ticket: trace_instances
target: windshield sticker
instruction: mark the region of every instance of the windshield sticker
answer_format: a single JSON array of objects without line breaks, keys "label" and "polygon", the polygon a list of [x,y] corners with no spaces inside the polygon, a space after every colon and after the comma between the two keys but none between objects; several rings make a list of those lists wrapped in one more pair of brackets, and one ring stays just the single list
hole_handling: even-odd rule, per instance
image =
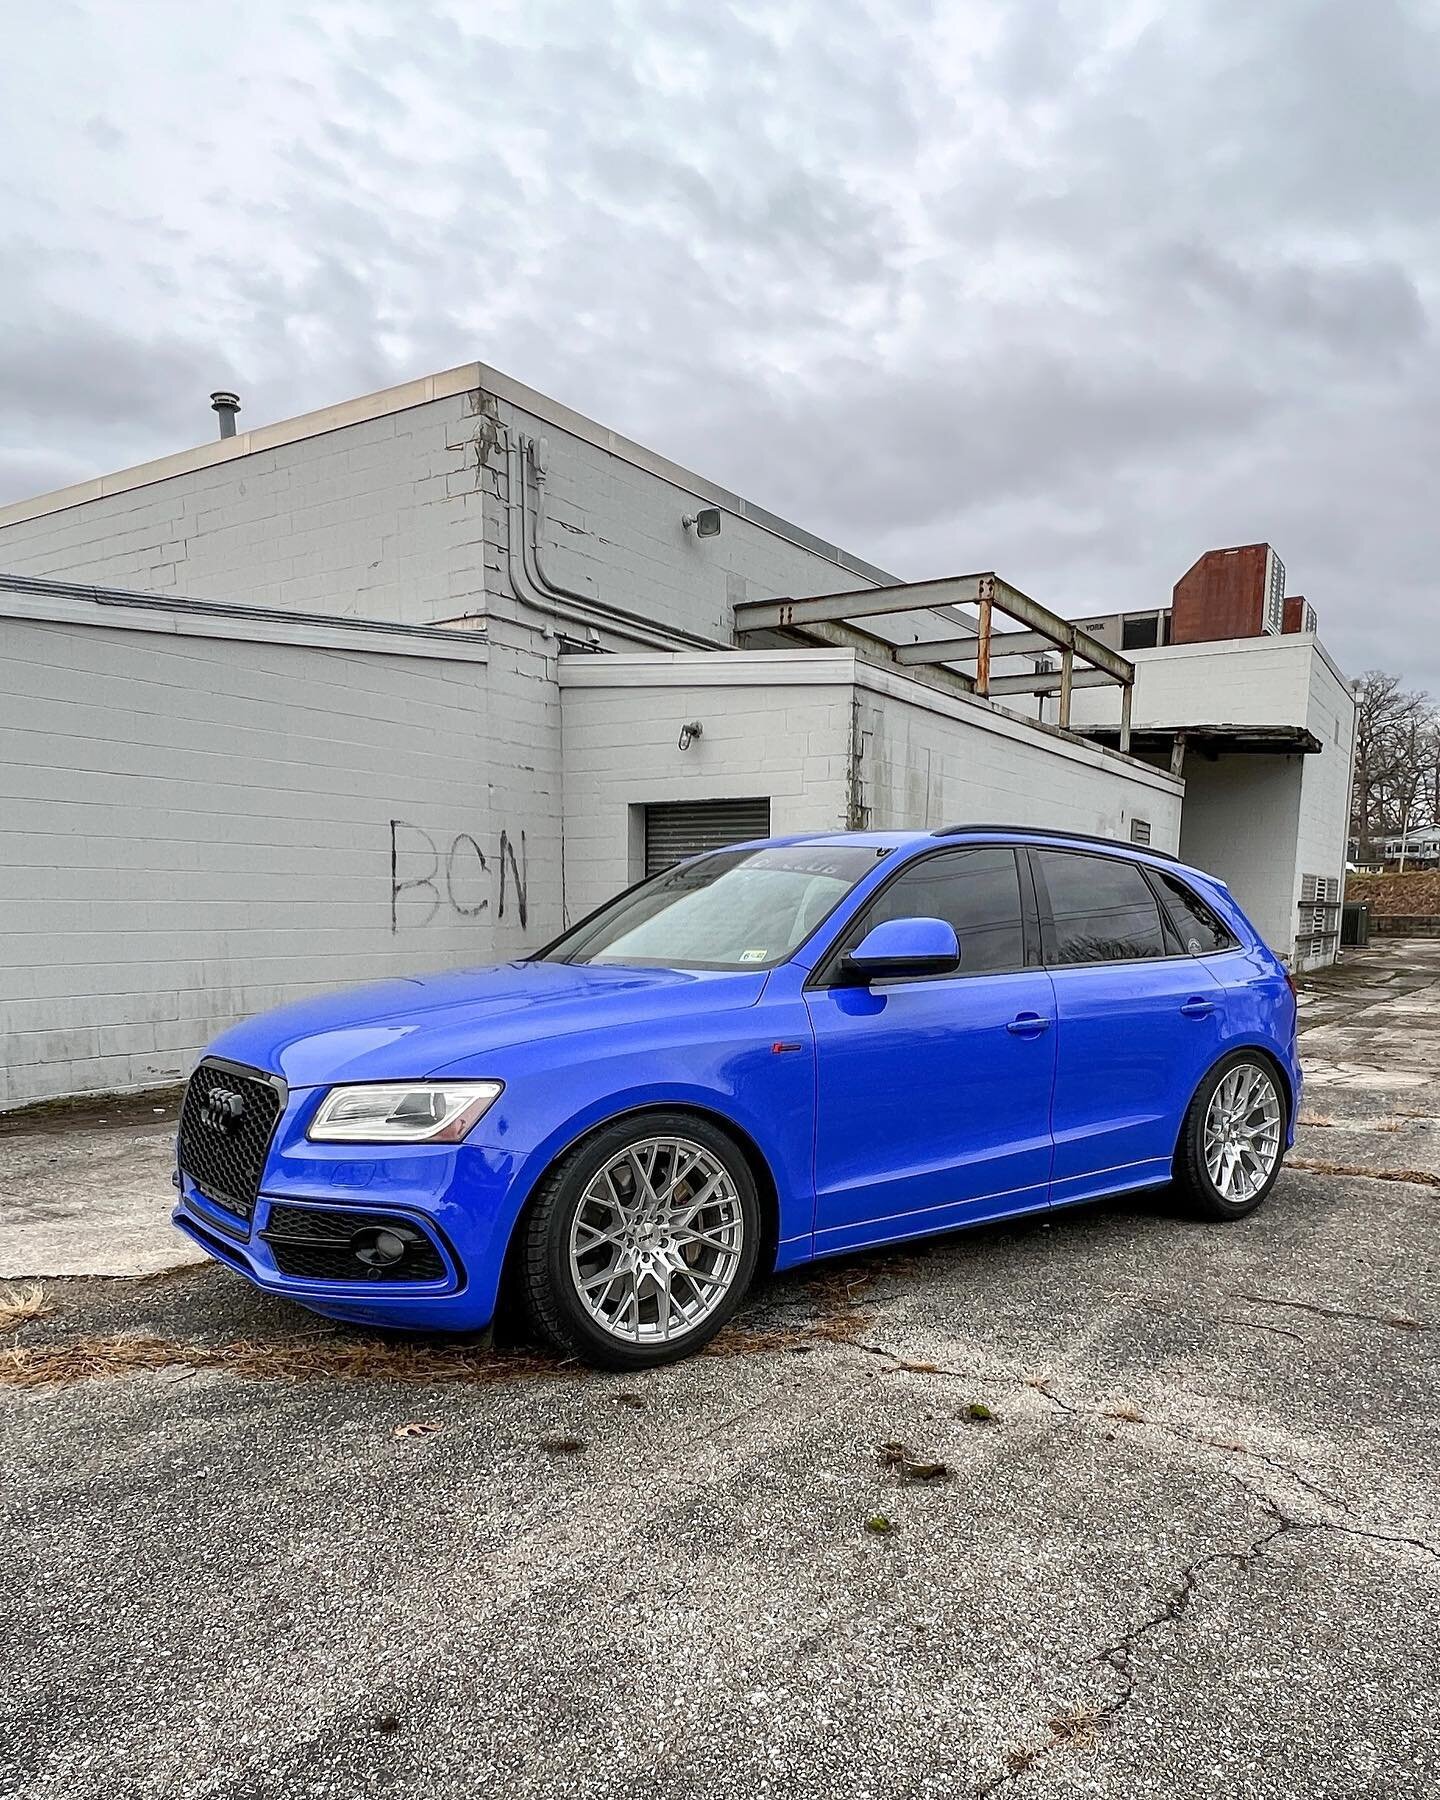
[{"label": "windshield sticker", "polygon": [[739,962],[760,962],[766,960],[767,952],[763,946],[759,948],[747,948],[740,953]]}]

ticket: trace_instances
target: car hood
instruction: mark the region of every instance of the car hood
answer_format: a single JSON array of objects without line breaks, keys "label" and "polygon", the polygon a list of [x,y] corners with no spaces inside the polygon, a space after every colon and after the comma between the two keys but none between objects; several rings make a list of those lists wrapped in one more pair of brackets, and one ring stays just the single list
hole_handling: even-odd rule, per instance
[{"label": "car hood", "polygon": [[522,961],[490,967],[403,978],[304,1000],[252,1018],[228,1030],[211,1045],[209,1053],[281,1074],[292,1088],[349,1081],[414,1079],[444,1071],[507,1045],[683,1015],[701,1007],[708,1011],[754,1005],[764,987],[765,973],[632,968]]}]

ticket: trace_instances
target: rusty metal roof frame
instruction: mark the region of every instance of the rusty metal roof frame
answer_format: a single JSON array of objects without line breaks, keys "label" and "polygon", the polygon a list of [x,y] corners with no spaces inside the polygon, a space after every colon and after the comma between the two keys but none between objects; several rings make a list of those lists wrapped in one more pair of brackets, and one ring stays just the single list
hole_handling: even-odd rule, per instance
[{"label": "rusty metal roof frame", "polygon": [[[1118,748],[1128,753],[1135,664],[989,571],[979,573],[799,598],[787,597],[737,602],[734,609],[737,635],[770,630],[793,633],[812,641],[860,648],[905,669],[921,669],[982,698],[1005,694],[1058,692],[1060,729],[1070,730],[1070,695],[1076,686],[1119,685],[1123,691]],[[979,615],[973,635],[954,636],[955,619],[936,619],[950,631],[945,637],[900,646],[864,628],[855,621],[956,606],[975,606]],[[1036,654],[1052,648],[1060,652],[1060,670],[991,677],[994,657]],[[994,633],[993,620],[997,612],[1026,628],[1018,631]],[[974,661],[974,676],[949,665]]]},{"label": "rusty metal roof frame", "polygon": [[[1212,757],[1222,754],[1280,754],[1311,755],[1323,752],[1324,746],[1320,738],[1306,727],[1290,725],[1269,726],[1226,723],[1148,724],[1135,728],[1131,738],[1135,752],[1169,751],[1177,740],[1188,749]],[[1115,725],[1089,725],[1082,734],[1102,744],[1113,744],[1118,734]]]}]

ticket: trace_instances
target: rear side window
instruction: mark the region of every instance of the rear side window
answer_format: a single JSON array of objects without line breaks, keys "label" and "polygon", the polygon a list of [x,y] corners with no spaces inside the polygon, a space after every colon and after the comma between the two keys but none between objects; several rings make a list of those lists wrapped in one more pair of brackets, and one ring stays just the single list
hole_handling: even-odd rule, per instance
[{"label": "rear side window", "polygon": [[876,924],[901,917],[936,917],[951,923],[961,947],[960,976],[1021,969],[1025,961],[1019,878],[1014,852],[1006,846],[927,856],[900,875],[880,895],[845,941],[847,951]]},{"label": "rear side window", "polygon": [[1157,870],[1152,871],[1160,888],[1164,905],[1186,951],[1194,956],[1237,947],[1237,940],[1210,906],[1180,880]]},{"label": "rear side window", "polygon": [[1062,965],[1161,958],[1169,953],[1156,898],[1139,866],[1115,858],[1049,850],[1031,852],[1049,898],[1054,927],[1054,960]]}]

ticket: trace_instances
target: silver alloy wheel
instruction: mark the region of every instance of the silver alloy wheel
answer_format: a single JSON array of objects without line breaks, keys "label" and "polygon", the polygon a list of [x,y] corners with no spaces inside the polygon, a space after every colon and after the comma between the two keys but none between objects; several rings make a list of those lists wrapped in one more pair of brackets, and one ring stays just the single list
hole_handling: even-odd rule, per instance
[{"label": "silver alloy wheel", "polygon": [[1222,1199],[1237,1204],[1251,1200],[1265,1187],[1280,1157],[1282,1108],[1275,1081],[1266,1069],[1255,1063],[1239,1063],[1225,1073],[1209,1102],[1204,1128],[1204,1157],[1210,1177]]},{"label": "silver alloy wheel", "polygon": [[571,1225],[569,1251],[571,1280],[590,1317],[609,1335],[630,1343],[663,1343],[700,1325],[725,1300],[739,1267],[745,1227],[739,1194],[723,1162],[711,1151],[691,1140],[667,1135],[639,1139],[611,1158],[587,1184]]}]

